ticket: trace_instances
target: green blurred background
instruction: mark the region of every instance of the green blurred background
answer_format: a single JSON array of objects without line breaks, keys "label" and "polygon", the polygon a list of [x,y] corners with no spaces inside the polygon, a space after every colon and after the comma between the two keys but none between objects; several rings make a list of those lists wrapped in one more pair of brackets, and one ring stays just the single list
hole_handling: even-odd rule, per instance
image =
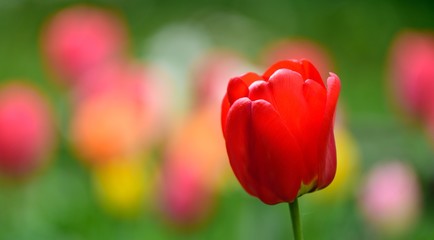
[{"label": "green blurred background", "polygon": [[[104,1],[87,1],[83,3],[106,7],[118,11],[125,20],[131,35],[131,54],[140,59],[149,59],[148,41],[162,28],[171,24],[188,24],[207,34],[213,46],[232,49],[241,53],[253,63],[258,63],[261,52],[267,44],[281,38],[302,37],[320,43],[328,50],[336,65],[335,72],[341,77],[342,87],[340,103],[345,112],[347,126],[358,144],[360,155],[359,172],[361,176],[377,162],[390,159],[400,159],[409,163],[416,169],[423,194],[423,209],[420,218],[414,229],[396,239],[430,239],[434,237],[434,209],[430,203],[434,201],[434,165],[432,147],[421,128],[407,124],[393,107],[387,94],[387,56],[391,43],[398,32],[404,29],[434,29],[434,1],[247,1],[243,0],[227,1],[120,1],[108,0]],[[1,184],[0,189],[0,239],[275,239],[291,239],[292,233],[287,204],[268,206],[249,196],[237,185],[230,190],[222,192],[210,218],[196,229],[182,230],[170,226],[152,209],[144,211],[136,217],[125,219],[112,216],[99,206],[88,171],[78,162],[60,133],[54,163],[42,173],[27,183]],[[66,118],[62,93],[49,78],[41,61],[40,38],[41,27],[56,11],[79,2],[62,0],[16,1],[0,0],[0,82],[12,79],[28,79],[41,87],[50,97],[60,120],[59,133],[63,131]],[[310,196],[303,196],[300,200],[305,239],[380,239],[362,218],[357,200],[358,191],[355,183],[351,196],[341,202],[324,205],[312,204],[309,200]]]}]

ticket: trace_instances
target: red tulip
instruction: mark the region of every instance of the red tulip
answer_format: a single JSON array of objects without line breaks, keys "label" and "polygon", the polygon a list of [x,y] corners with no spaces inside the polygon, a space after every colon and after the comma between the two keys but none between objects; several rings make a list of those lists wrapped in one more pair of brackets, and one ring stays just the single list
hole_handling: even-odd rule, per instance
[{"label": "red tulip", "polygon": [[248,73],[242,76],[233,78],[229,81],[227,92],[222,105],[222,129],[231,166],[238,180],[247,192],[267,204],[276,204],[282,202],[293,202],[297,197],[309,192],[321,189],[329,185],[334,177],[336,169],[336,151],[333,130],[333,122],[336,105],[340,90],[340,81],[337,75],[331,73],[327,81],[328,89],[324,84],[320,75],[314,66],[307,60],[286,60],[275,63],[261,76],[254,73]]}]

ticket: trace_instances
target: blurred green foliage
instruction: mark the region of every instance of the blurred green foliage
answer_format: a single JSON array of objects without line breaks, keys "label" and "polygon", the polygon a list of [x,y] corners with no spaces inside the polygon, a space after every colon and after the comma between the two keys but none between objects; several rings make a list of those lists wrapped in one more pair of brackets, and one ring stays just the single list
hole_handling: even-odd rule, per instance
[{"label": "blurred green foliage", "polygon": [[[343,1],[250,1],[242,0],[198,1],[125,1],[85,1],[91,4],[115,9],[126,19],[132,36],[131,54],[140,57],[146,57],[146,42],[148,37],[167,24],[181,21],[194,24],[209,34],[215,45],[238,50],[254,62],[258,62],[260,51],[271,41],[285,37],[306,37],[323,44],[330,52],[336,63],[336,70],[342,81],[341,103],[346,112],[349,126],[359,144],[362,155],[361,172],[365,171],[376,161],[397,158],[410,162],[417,169],[424,193],[424,209],[418,226],[403,239],[431,239],[434,235],[434,208],[430,204],[434,199],[434,165],[432,147],[420,128],[410,126],[401,120],[387,97],[386,80],[387,55],[391,41],[401,29],[434,29],[434,1]],[[61,138],[56,155],[56,161],[46,172],[27,184],[2,185],[0,191],[0,239],[244,239],[290,239],[292,235],[287,205],[267,206],[250,197],[237,186],[235,191],[224,192],[212,218],[198,230],[185,232],[168,227],[162,219],[157,217],[155,211],[148,211],[135,219],[119,220],[104,212],[96,202],[89,174],[74,158]],[[42,62],[39,47],[40,30],[47,18],[57,10],[75,3],[69,0],[41,1],[24,0],[18,1],[0,0],[0,83],[12,79],[23,79],[37,83],[53,100],[57,111],[61,116],[63,103],[57,86],[49,81]],[[360,217],[355,194],[352,198],[329,207],[317,207],[304,200],[310,196],[301,197],[301,212],[306,239],[373,239],[372,233]],[[229,25],[224,21],[230,18],[239,18],[239,24]]]}]

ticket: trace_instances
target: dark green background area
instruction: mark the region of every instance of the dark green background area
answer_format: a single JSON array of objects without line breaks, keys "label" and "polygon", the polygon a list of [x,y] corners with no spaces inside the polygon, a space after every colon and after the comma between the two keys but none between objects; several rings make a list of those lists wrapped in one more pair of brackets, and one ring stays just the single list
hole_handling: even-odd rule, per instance
[{"label": "dark green background area", "polygon": [[[345,111],[349,127],[359,144],[361,155],[360,171],[362,176],[375,162],[393,159],[400,159],[413,165],[418,173],[423,192],[424,203],[421,220],[413,231],[399,239],[430,239],[434,237],[434,209],[431,204],[434,200],[434,162],[432,148],[421,127],[408,124],[394,108],[387,94],[386,84],[387,56],[391,42],[400,31],[405,29],[434,30],[434,1],[302,1],[197,1],[118,1],[108,0],[104,1],[87,1],[87,3],[114,9],[124,17],[130,30],[132,40],[131,55],[140,58],[146,58],[147,51],[145,45],[149,37],[165,25],[180,22],[195,24],[209,34],[215,45],[239,51],[255,63],[259,63],[260,53],[265,46],[275,40],[287,37],[302,37],[311,39],[322,44],[331,54],[342,82],[341,104]],[[27,184],[11,185],[0,185],[0,239],[245,239],[288,239],[292,237],[288,208],[285,204],[269,207],[246,195],[241,189],[223,193],[212,218],[201,228],[195,231],[184,232],[169,227],[153,211],[149,211],[132,220],[120,220],[104,212],[95,199],[89,173],[75,161],[64,140],[60,139],[56,162],[44,174]],[[39,35],[44,22],[59,9],[72,5],[75,1],[50,0],[18,1],[0,0],[0,83],[13,79],[27,79],[38,84],[52,99],[59,114],[62,114],[62,97],[58,87],[49,80],[42,63],[39,47]],[[303,201],[309,196],[300,198],[305,239],[375,239],[374,233],[361,218],[356,199],[358,193],[356,188],[353,198],[329,207],[317,207]],[[223,15],[245,19],[246,24],[226,24]]]},{"label": "dark green background area", "polygon": [[[236,48],[255,61],[265,45],[276,39],[284,37],[302,37],[309,38],[324,45],[333,56],[337,66],[336,70],[342,78],[344,91],[342,96],[350,106],[348,110],[356,117],[369,113],[386,113],[388,107],[384,100],[384,82],[387,51],[394,36],[402,29],[427,29],[434,28],[434,3],[414,1],[362,1],[248,1],[194,1],[87,1],[83,3],[106,7],[116,10],[126,19],[132,35],[132,53],[137,56],[144,56],[143,44],[149,36],[165,25],[176,22],[196,22],[213,36],[216,44],[220,46]],[[1,55],[0,66],[0,79],[23,77],[31,79],[47,85],[38,48],[40,29],[47,18],[60,8],[72,5],[76,1],[12,1],[0,0],[0,51]],[[240,16],[249,20],[249,26],[229,26],[216,23],[210,20],[220,14]]]}]

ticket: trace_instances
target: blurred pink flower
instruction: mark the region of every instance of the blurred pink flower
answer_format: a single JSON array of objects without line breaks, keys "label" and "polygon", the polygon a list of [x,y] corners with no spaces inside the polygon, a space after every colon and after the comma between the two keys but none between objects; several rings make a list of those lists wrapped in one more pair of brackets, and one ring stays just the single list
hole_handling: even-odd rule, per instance
[{"label": "blurred pink flower", "polygon": [[430,112],[434,111],[434,34],[426,32],[421,32],[407,31],[399,34],[395,40],[390,51],[389,68],[389,84],[394,93],[397,106],[401,107],[409,114],[413,117],[420,118],[425,121]]},{"label": "blurred pink flower", "polygon": [[127,40],[125,27],[120,18],[112,12],[94,7],[80,5],[67,8],[55,14],[49,21],[42,34],[42,48],[44,56],[51,71],[64,81],[70,84],[75,84],[75,81],[81,80],[78,77],[90,69],[108,61],[118,58],[125,51]]},{"label": "blurred pink flower", "polygon": [[1,173],[14,177],[23,177],[32,173],[46,163],[53,147],[54,133],[54,124],[51,110],[43,96],[37,90],[22,84],[14,83],[2,87],[0,90],[0,169]]},{"label": "blurred pink flower", "polygon": [[163,170],[160,200],[159,201],[162,212],[167,220],[171,223],[179,227],[192,227],[198,225],[207,219],[211,212],[214,200],[214,195],[212,191],[201,178],[200,173],[197,168],[191,167],[187,164],[184,164],[180,161],[168,161]]},{"label": "blurred pink flower", "polygon": [[145,79],[145,69],[139,64],[132,64],[128,62],[118,61],[112,61],[91,69],[87,72],[79,77],[79,81],[72,92],[72,99],[74,104],[78,104],[88,98],[97,97],[113,91],[128,93],[137,103],[140,103],[146,99],[148,92],[153,91],[147,88],[147,79]]},{"label": "blurred pink flower", "polygon": [[397,235],[408,231],[415,223],[419,216],[421,205],[421,194],[416,175],[412,169],[404,163],[397,161],[393,161],[376,166],[368,175],[365,183],[362,189],[360,201],[361,208],[368,223],[381,232],[390,235]]},{"label": "blurred pink flower", "polygon": [[278,41],[274,42],[267,47],[265,49],[262,56],[263,58],[264,66],[269,66],[280,60],[295,59],[309,59],[316,67],[321,74],[323,79],[327,79],[329,71],[333,70],[334,65],[330,56],[326,49],[319,44],[312,41],[308,39],[298,38],[292,39],[285,39]]},{"label": "blurred pink flower", "polygon": [[165,152],[165,163],[163,167],[161,196],[163,213],[172,221],[181,225],[193,225],[204,221],[212,210],[211,208],[218,192],[230,170],[225,155],[225,150],[223,141],[220,136],[218,114],[208,108],[202,108],[193,114],[169,136],[169,142]]},{"label": "blurred pink flower", "polygon": [[224,142],[220,135],[219,113],[210,108],[201,108],[191,114],[191,116],[185,121],[180,123],[177,129],[174,130],[169,138],[169,142],[166,149],[167,157],[172,161],[178,160],[192,168],[198,168],[202,179],[206,184],[214,187],[220,184],[225,173],[230,170],[229,165],[227,161]]}]

